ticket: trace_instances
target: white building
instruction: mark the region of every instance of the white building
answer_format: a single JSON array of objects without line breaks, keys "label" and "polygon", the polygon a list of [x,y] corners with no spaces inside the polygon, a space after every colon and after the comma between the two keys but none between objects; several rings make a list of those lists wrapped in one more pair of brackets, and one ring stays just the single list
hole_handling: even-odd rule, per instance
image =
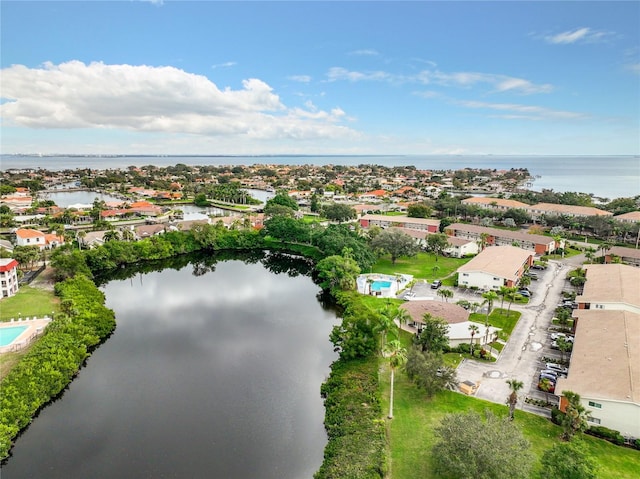
[{"label": "white building", "polygon": [[16,294],[19,288],[18,283],[17,271],[18,263],[15,259],[9,258],[0,258],[0,287],[1,297],[3,298],[12,296]]},{"label": "white building", "polygon": [[533,264],[533,252],[512,246],[497,246],[485,249],[470,261],[458,269],[458,285],[470,288],[477,288],[483,290],[498,290],[503,286],[512,287],[516,285],[528,267]]},{"label": "white building", "polygon": [[[578,309],[574,310],[575,339],[567,378],[558,380],[556,395],[569,391],[579,394],[583,405],[592,416],[591,423],[619,431],[625,437],[640,438],[640,268],[621,264],[585,265],[587,280],[583,289],[583,294],[577,297]],[[560,409],[566,408],[566,399],[561,396]]]}]

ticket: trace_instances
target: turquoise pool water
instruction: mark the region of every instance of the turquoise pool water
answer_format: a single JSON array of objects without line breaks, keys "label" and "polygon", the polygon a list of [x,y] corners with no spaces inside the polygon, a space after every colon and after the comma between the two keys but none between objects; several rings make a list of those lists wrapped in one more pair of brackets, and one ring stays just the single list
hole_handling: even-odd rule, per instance
[{"label": "turquoise pool water", "polygon": [[27,329],[27,326],[15,326],[13,327],[0,328],[0,347],[9,345],[24,331]]},{"label": "turquoise pool water", "polygon": [[388,288],[392,285],[391,281],[387,281],[377,280],[378,281],[374,281],[371,285],[371,289],[374,291],[382,291],[380,290],[384,288]]}]

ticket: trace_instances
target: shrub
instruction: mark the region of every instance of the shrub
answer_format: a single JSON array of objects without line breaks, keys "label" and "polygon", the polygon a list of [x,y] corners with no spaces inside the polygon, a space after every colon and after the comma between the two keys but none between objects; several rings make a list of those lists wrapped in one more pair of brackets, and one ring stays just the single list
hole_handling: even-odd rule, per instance
[{"label": "shrub", "polygon": [[621,432],[602,426],[590,426],[586,431],[586,433],[606,440],[613,443],[617,445],[624,445],[625,441],[624,437],[619,433]]},{"label": "shrub", "polygon": [[565,414],[556,407],[553,407],[551,411],[551,419],[553,423],[557,425],[561,425],[562,423],[562,419],[564,415]]}]

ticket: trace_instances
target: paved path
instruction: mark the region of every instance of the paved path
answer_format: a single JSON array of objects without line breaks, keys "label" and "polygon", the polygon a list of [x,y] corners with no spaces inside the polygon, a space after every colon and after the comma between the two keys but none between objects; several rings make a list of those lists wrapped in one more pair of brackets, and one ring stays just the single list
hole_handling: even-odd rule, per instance
[{"label": "paved path", "polygon": [[[523,314],[513,331],[507,344],[496,362],[488,363],[471,360],[464,360],[457,369],[459,381],[469,380],[480,384],[476,396],[497,403],[505,404],[510,389],[506,383],[506,379],[516,379],[525,383],[521,395],[527,395],[533,386],[535,390],[535,379],[540,366],[539,361],[544,343],[548,335],[548,329],[555,309],[560,299],[562,291],[565,286],[565,274],[574,266],[568,266],[556,261],[550,261],[548,269],[539,274],[540,279],[529,287],[534,293],[529,304],[523,307],[513,305],[512,309],[519,311]],[[455,301],[463,298],[454,298]]]}]

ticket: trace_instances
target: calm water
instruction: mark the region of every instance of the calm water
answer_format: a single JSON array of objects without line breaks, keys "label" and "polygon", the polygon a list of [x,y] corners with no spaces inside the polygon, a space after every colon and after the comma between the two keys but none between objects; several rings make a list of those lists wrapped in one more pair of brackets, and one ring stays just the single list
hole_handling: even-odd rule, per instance
[{"label": "calm water", "polygon": [[320,165],[333,164],[347,165],[374,164],[391,167],[413,165],[419,169],[452,170],[468,167],[497,169],[528,168],[531,174],[539,177],[531,188],[538,191],[545,187],[558,192],[567,191],[583,192],[610,199],[640,195],[640,158],[636,156],[498,156],[491,155],[469,156],[396,155],[384,156],[193,156],[151,157],[147,156],[107,157],[29,157],[9,155],[1,155],[1,169],[20,168],[46,168],[54,170],[85,168],[89,165],[98,169],[148,165],[167,166],[178,164],[199,165],[308,164]]},{"label": "calm water", "polygon": [[169,269],[110,282],[104,287],[108,306],[116,310],[117,330],[94,354],[61,399],[44,409],[15,445],[12,456],[1,472],[2,479],[45,478],[141,478],[310,479],[321,464],[326,437],[323,425],[324,409],[319,389],[336,357],[328,337],[336,319],[334,312],[322,308],[315,295],[320,291],[308,276],[271,273],[264,264],[273,271],[289,268],[279,260],[252,264],[234,260],[217,263],[212,273],[210,265],[188,265],[178,270]]},{"label": "calm water", "polygon": [[91,205],[94,201],[97,198],[106,202],[111,202],[122,201],[121,199],[111,195],[90,191],[76,191],[68,192],[60,191],[62,192],[48,193],[42,196],[42,199],[51,200],[59,207],[66,208],[70,206],[79,204],[84,205]]}]

